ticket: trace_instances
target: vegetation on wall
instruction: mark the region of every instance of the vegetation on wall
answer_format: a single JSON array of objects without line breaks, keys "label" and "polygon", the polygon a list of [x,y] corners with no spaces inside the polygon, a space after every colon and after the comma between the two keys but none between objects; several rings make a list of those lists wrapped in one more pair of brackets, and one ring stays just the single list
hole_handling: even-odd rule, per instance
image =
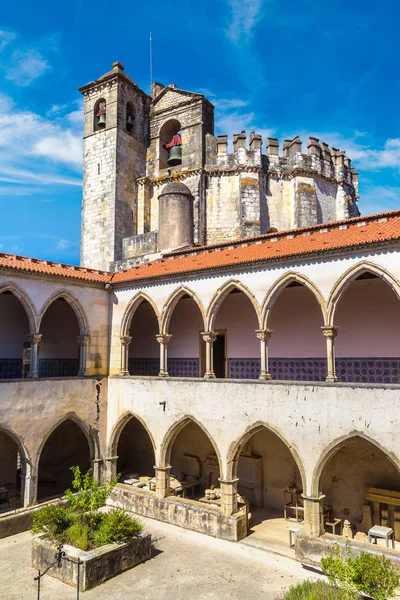
[{"label": "vegetation on wall", "polygon": [[106,544],[126,540],[139,535],[143,530],[144,526],[139,520],[132,518],[125,510],[117,509],[107,512],[99,512],[118,480],[118,477],[108,484],[99,484],[93,476],[91,470],[82,475],[79,466],[71,467],[74,477],[70,489],[66,490],[67,506],[48,505],[33,514],[33,523],[32,530],[33,534],[44,533],[50,539],[62,544],[67,543],[86,551]]}]

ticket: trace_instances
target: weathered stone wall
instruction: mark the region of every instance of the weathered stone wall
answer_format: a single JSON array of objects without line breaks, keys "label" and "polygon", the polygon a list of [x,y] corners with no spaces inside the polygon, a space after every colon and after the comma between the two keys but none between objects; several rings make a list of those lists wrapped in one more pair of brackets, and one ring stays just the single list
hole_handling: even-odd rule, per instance
[{"label": "weathered stone wall", "polygon": [[150,492],[122,484],[117,484],[106,504],[116,507],[120,507],[139,515],[165,522],[215,537],[233,541],[238,541],[247,535],[246,526],[246,515],[244,511],[238,513],[234,515],[224,515],[220,508],[177,497],[158,498],[154,492]]}]

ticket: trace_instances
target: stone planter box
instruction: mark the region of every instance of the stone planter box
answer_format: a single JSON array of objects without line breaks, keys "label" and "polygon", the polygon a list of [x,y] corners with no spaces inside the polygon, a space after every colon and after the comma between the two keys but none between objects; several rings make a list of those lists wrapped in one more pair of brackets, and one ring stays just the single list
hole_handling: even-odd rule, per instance
[{"label": "stone planter box", "polygon": [[[66,557],[78,562],[78,557],[83,564],[80,565],[80,590],[85,591],[96,586],[109,579],[151,558],[151,534],[143,534],[126,542],[109,544],[90,551],[83,551],[67,544],[63,546]],[[57,549],[57,544],[47,539],[43,533],[35,537],[32,543],[32,567],[37,570],[44,571],[53,560]],[[77,582],[78,566],[74,563],[63,559],[60,569],[56,564],[49,570],[48,574],[76,588]]]}]

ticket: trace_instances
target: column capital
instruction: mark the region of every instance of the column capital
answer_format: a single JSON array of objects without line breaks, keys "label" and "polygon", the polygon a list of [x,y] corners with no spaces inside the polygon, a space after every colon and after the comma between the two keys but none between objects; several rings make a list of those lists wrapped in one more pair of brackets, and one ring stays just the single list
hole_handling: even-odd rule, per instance
[{"label": "column capital", "polygon": [[270,338],[272,334],[273,330],[271,329],[257,329],[259,330],[255,330],[256,336],[259,340],[263,342],[267,342]]},{"label": "column capital", "polygon": [[338,335],[339,327],[335,326],[322,326],[321,329],[325,338],[332,339],[333,339]]},{"label": "column capital", "polygon": [[325,494],[321,494],[317,496],[309,496],[303,493],[301,495],[304,500],[311,502],[318,503],[322,501],[326,496]]},{"label": "column capital", "polygon": [[83,334],[85,335],[81,335],[77,336],[77,341],[79,346],[88,346],[90,340],[90,336],[87,334]]},{"label": "column capital", "polygon": [[169,472],[172,468],[172,466],[170,465],[166,465],[168,466],[162,467],[154,466],[155,471],[164,472]]},{"label": "column capital", "polygon": [[41,341],[42,335],[43,334],[34,333],[36,334],[30,334],[26,336],[26,342],[30,343],[31,344],[37,344]]},{"label": "column capital", "polygon": [[158,334],[154,337],[156,337],[157,342],[161,344],[166,346],[169,342],[172,336],[171,334]]},{"label": "column capital", "polygon": [[239,482],[239,478],[234,478],[229,480],[227,479],[222,478],[218,478],[218,481],[222,484],[226,485],[230,485],[232,486],[238,483]]},{"label": "column capital", "polygon": [[210,332],[201,332],[202,339],[207,343],[214,343],[217,338],[217,333],[212,331],[208,331]]},{"label": "column capital", "polygon": [[121,343],[124,346],[129,346],[132,340],[132,336],[125,335],[127,336],[122,336],[120,337]]}]

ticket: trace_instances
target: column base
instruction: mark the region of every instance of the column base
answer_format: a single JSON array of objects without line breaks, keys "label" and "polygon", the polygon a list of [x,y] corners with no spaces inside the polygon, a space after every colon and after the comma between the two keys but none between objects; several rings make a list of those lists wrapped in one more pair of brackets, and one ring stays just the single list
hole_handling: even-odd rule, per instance
[{"label": "column base", "polygon": [[130,374],[128,370],[121,370],[120,373],[121,376],[129,376]]},{"label": "column base", "polygon": [[203,378],[208,379],[212,379],[216,378],[214,371],[209,371],[204,374]]},{"label": "column base", "polygon": [[335,383],[333,382],[338,382],[338,377],[336,375],[330,374],[326,377],[326,382],[330,382]]},{"label": "column base", "polygon": [[259,376],[259,380],[272,380],[272,378],[271,374],[267,371],[261,371]]},{"label": "column base", "polygon": [[158,373],[158,377],[169,377],[168,371],[164,370],[160,370],[159,375]]},{"label": "column base", "polygon": [[27,374],[27,378],[38,378],[38,372],[36,371],[34,372],[30,372]]},{"label": "column base", "polygon": [[86,376],[86,369],[80,369],[78,372],[77,376],[80,377]]}]

